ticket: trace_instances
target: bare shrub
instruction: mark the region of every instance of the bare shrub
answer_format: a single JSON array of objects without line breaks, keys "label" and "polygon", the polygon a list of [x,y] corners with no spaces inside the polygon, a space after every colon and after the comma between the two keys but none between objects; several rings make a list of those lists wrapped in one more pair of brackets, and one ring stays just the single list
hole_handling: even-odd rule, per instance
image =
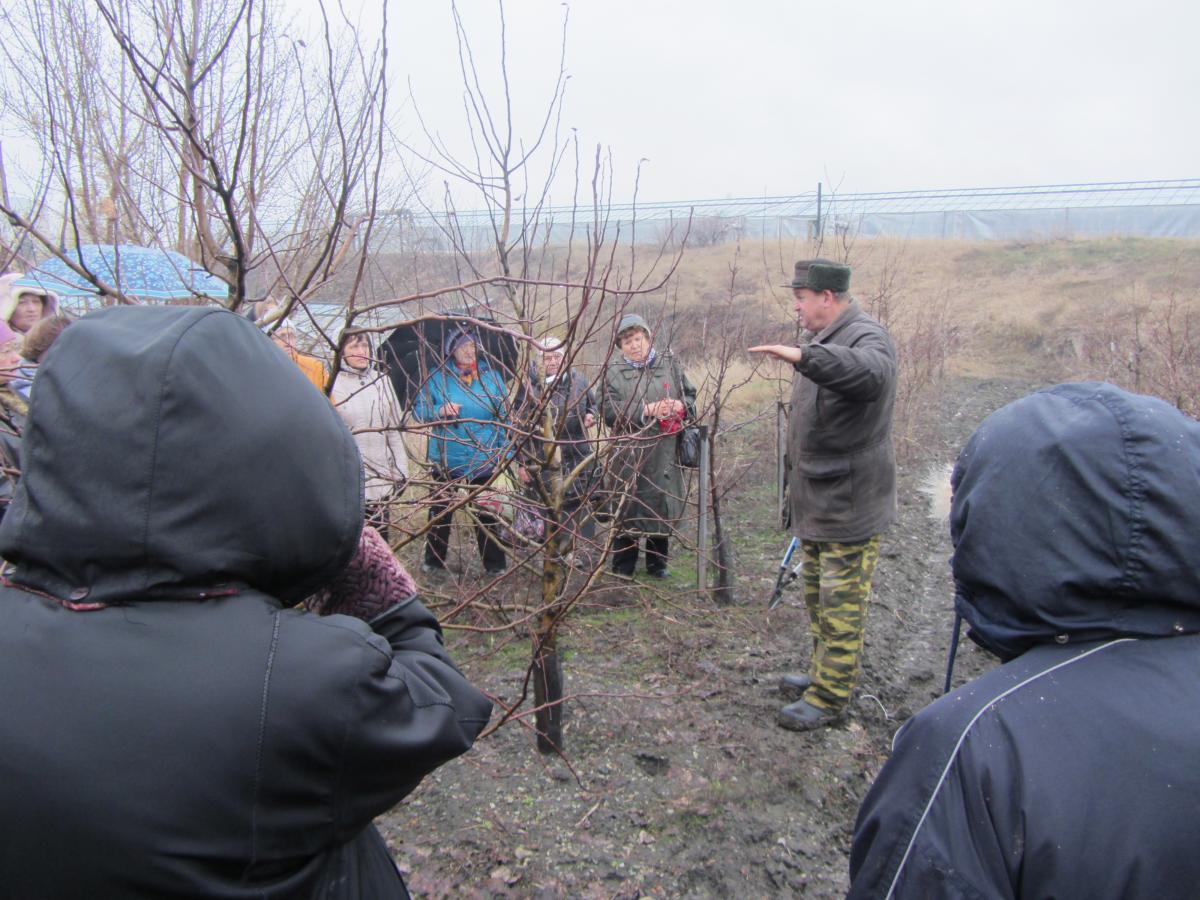
[{"label": "bare shrub", "polygon": [[947,362],[960,346],[962,334],[952,318],[949,290],[941,290],[934,294],[920,297],[905,295],[899,286],[900,255],[888,253],[873,290],[860,298],[865,308],[887,328],[896,346],[898,362],[897,392],[894,419],[894,433],[897,456],[902,462],[911,459],[920,451],[922,443],[919,426],[926,418],[924,413],[936,396]]},{"label": "bare shrub", "polygon": [[1134,392],[1152,394],[1169,402],[1191,417],[1200,417],[1200,301],[1195,297],[1181,297],[1176,287],[1160,295],[1149,294],[1138,300],[1136,286],[1129,304],[1116,304],[1081,330],[1074,343],[1078,353],[1077,369],[1080,377],[1109,381]]},{"label": "bare shrub", "polygon": [[692,217],[688,243],[694,247],[706,247],[713,246],[726,242],[731,236],[736,235],[737,227],[731,220],[721,216]]}]

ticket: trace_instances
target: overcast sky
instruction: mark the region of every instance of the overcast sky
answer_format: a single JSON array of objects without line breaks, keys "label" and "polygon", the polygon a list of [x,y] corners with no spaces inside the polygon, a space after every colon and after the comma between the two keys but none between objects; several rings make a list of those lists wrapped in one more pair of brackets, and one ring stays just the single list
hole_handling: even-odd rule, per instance
[{"label": "overcast sky", "polygon": [[[637,161],[645,157],[639,194],[644,201],[794,194],[814,190],[818,181],[844,192],[954,187],[1161,179],[1199,176],[1200,4],[1191,0],[991,0],[960,2],[854,0],[577,0],[569,4],[566,64],[569,76],[562,131],[575,128],[588,155],[599,143],[614,154],[614,200],[630,199]],[[396,69],[396,96],[407,92],[407,78],[426,118],[451,142],[462,148],[459,75],[452,20],[446,0],[392,3],[391,52]],[[521,130],[530,135],[556,73],[562,17],[568,5],[550,0],[510,0],[506,5],[510,78]],[[460,0],[460,7],[482,69],[496,87],[498,32],[495,0]],[[401,120],[415,138],[414,118],[406,111]]]}]

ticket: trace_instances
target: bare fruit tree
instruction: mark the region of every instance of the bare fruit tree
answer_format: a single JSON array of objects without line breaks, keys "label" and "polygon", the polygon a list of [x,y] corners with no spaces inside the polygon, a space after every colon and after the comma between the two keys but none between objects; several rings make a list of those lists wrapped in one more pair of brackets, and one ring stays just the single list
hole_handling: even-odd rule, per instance
[{"label": "bare fruit tree", "polygon": [[[532,635],[531,662],[518,698],[506,702],[499,723],[526,719],[531,688],[537,745],[544,752],[563,752],[563,677],[559,633],[570,611],[602,589],[601,576],[609,546],[597,521],[620,513],[628,486],[614,481],[611,464],[618,440],[598,432],[595,402],[605,365],[612,355],[616,324],[633,299],[661,292],[672,276],[679,257],[651,254],[649,263],[637,267],[633,250],[626,261],[619,251],[634,222],[615,223],[609,213],[614,172],[602,147],[585,153],[575,138],[563,139],[561,123],[565,91],[566,13],[556,67],[548,72],[545,94],[530,114],[510,89],[508,32],[503,3],[497,3],[492,44],[481,48],[456,4],[450,3],[462,80],[462,113],[469,138],[461,148],[450,147],[414,97],[426,140],[407,149],[446,180],[440,202],[426,204],[424,216],[438,223],[443,244],[454,258],[456,279],[467,287],[433,305],[446,317],[465,314],[472,327],[510,331],[517,350],[504,374],[510,387],[505,423],[511,465],[497,467],[488,483],[467,488],[459,505],[467,514],[502,483],[510,482],[504,492],[535,509],[543,527],[536,539],[513,538],[512,556],[517,568],[538,575],[532,582],[515,574],[505,577],[506,606],[499,623],[468,624],[465,620],[496,611],[485,584],[465,598],[453,597],[448,627],[523,629]],[[537,340],[561,341],[562,377],[557,381],[540,369]],[[440,491],[439,478],[428,478],[427,490]],[[463,204],[479,212],[463,214]]]},{"label": "bare fruit tree", "polygon": [[291,304],[314,294],[343,266],[363,262],[384,192],[380,177],[387,161],[386,27],[368,42],[353,24],[319,4],[313,28],[303,33],[283,4],[269,0],[96,0],[89,4],[49,0],[17,0],[3,13],[5,73],[1,83],[8,127],[20,130],[34,162],[18,174],[10,171],[0,210],[8,221],[7,245],[26,247],[21,238],[32,236],[40,254],[58,254],[105,297],[120,298],[120,288],[85,270],[61,249],[94,243],[131,243],[177,250],[228,282],[230,309],[275,292]]}]

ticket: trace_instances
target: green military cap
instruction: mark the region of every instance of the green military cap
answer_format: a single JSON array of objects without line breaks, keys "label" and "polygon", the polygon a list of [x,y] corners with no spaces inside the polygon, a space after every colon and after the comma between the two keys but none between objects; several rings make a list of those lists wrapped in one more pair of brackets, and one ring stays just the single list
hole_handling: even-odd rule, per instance
[{"label": "green military cap", "polygon": [[803,260],[795,262],[795,272],[793,280],[790,285],[783,285],[793,289],[806,288],[816,291],[828,290],[837,293],[849,291],[851,271],[849,266],[818,257],[819,259]]}]

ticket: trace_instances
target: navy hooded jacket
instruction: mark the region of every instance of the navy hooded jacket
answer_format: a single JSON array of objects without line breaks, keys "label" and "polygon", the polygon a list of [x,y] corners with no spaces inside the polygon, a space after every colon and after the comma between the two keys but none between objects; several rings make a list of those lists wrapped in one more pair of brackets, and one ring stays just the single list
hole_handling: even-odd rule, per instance
[{"label": "navy hooded jacket", "polygon": [[941,698],[906,723],[858,815],[850,863],[852,898],[1194,898],[1200,890],[1200,533],[1200,424],[1158,399],[1130,394],[1107,384],[1065,384],[1024,398],[987,417],[965,447],[954,470],[951,527],[957,609],[971,626],[970,637],[1008,661],[1005,665]]}]

